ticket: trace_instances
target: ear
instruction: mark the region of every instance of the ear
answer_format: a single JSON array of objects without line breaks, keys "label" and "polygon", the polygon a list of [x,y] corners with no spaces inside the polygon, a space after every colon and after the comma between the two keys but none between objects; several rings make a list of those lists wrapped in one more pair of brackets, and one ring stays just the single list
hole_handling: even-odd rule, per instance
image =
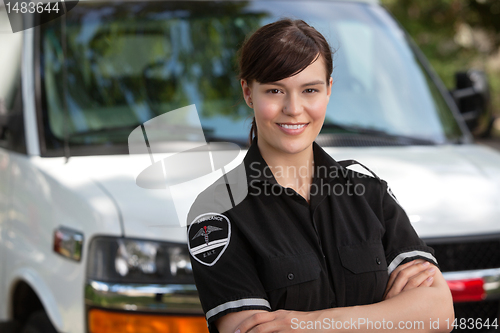
[{"label": "ear", "polygon": [[247,105],[251,108],[253,108],[252,102],[252,89],[246,80],[242,79],[241,79],[240,83],[241,83],[242,90],[244,99],[245,99]]},{"label": "ear", "polygon": [[332,77],[330,77],[329,80],[329,84],[327,88],[327,98],[329,99],[331,95],[331,93],[333,81]]}]

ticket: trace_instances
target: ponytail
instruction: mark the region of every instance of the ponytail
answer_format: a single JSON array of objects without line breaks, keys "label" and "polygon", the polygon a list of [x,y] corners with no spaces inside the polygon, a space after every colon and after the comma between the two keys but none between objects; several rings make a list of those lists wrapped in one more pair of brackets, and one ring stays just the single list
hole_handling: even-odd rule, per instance
[{"label": "ponytail", "polygon": [[253,117],[253,118],[249,135],[249,145],[251,145],[254,137],[257,137],[257,127],[255,117]]}]

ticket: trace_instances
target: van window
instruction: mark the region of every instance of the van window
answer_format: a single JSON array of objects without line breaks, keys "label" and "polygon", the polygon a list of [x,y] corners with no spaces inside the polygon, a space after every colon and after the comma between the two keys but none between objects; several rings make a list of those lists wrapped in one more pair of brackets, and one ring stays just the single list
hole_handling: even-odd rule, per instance
[{"label": "van window", "polygon": [[[81,3],[67,14],[64,30],[59,19],[41,26],[41,52],[44,135],[47,151],[61,154],[64,138],[68,140],[73,155],[99,151],[126,153],[127,134],[138,125],[160,114],[192,104],[196,105],[207,140],[223,140],[246,144],[252,113],[244,103],[237,75],[237,51],[245,37],[260,26],[285,16],[302,18],[322,32],[336,50],[334,58],[334,84],[325,122],[397,135],[419,138],[439,143],[457,139],[463,135],[454,117],[434,83],[423,69],[405,39],[404,35],[387,13],[377,6],[360,3],[313,1],[294,2],[292,7],[287,1],[218,2],[170,1],[169,2]],[[336,130],[325,125],[322,135],[337,135]],[[66,42],[66,55],[63,49],[63,38]]]}]

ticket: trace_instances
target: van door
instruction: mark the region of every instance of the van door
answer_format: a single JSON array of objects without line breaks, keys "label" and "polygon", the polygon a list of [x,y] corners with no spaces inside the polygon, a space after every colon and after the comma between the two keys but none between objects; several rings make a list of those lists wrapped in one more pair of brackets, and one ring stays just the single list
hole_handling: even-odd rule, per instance
[{"label": "van door", "polygon": [[8,222],[11,197],[12,179],[12,169],[11,158],[14,153],[26,154],[26,149],[24,133],[21,80],[21,63],[22,33],[13,34],[5,10],[0,7],[0,53],[0,167],[0,268],[0,279],[1,283],[0,288],[0,321],[7,318],[8,283],[4,275],[7,270],[7,251],[9,235]]}]

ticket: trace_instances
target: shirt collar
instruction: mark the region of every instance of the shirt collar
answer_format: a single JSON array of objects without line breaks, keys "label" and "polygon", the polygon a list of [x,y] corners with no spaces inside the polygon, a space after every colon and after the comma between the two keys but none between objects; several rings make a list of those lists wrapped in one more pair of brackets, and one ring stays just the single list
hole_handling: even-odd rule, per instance
[{"label": "shirt collar", "polygon": [[321,179],[327,182],[331,181],[338,177],[341,172],[339,172],[341,168],[340,164],[335,160],[321,147],[315,142],[313,142],[314,168],[314,177],[313,182],[318,179]]},{"label": "shirt collar", "polygon": [[[278,184],[270,168],[262,156],[257,144],[257,139],[255,136],[244,159],[244,163],[249,184],[253,181],[257,180],[263,182],[267,182],[271,184]],[[313,182],[317,179],[322,179],[325,181],[331,181],[333,172],[339,171],[341,167],[338,163],[315,142],[313,142],[314,168],[314,177]]]},{"label": "shirt collar", "polygon": [[257,139],[258,138],[254,137],[251,145],[244,159],[244,162],[247,176],[248,184],[250,184],[256,180],[263,182],[267,182],[271,184],[278,184],[271,170],[263,158],[258,147],[257,143]]}]

